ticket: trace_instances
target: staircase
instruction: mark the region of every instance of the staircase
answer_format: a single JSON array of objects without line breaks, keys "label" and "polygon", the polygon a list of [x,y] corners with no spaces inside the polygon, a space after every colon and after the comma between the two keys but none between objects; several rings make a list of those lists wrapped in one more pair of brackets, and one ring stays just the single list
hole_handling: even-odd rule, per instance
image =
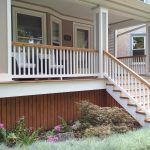
[{"label": "staircase", "polygon": [[104,75],[108,80],[107,84],[106,85],[106,89],[109,94],[129,113],[144,127],[150,127],[150,83],[145,80],[131,69],[128,67],[126,65],[110,54],[108,52],[104,51]]}]

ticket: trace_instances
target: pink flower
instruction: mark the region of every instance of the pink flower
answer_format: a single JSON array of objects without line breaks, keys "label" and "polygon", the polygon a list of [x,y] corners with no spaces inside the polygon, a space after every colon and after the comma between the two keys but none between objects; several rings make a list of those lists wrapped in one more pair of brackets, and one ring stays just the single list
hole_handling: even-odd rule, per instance
[{"label": "pink flower", "polygon": [[61,125],[58,125],[54,127],[55,131],[60,132],[61,130]]},{"label": "pink flower", "polygon": [[4,128],[4,124],[0,123],[0,128]]},{"label": "pink flower", "polygon": [[56,136],[48,136],[48,137],[47,141],[50,142],[55,142],[59,140],[60,139]]}]

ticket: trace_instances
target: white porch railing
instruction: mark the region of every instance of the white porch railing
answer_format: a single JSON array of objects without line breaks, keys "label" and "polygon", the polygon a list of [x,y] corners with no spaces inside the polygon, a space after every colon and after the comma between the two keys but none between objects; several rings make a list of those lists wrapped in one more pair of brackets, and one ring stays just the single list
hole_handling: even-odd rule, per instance
[{"label": "white porch railing", "polygon": [[150,115],[150,84],[136,73],[131,69],[128,67],[123,63],[113,56],[107,52],[104,52],[104,76],[109,80],[114,83],[114,85],[120,89],[122,93],[124,93],[131,101],[137,105],[137,109],[141,111],[143,111],[148,115]]},{"label": "white porch railing", "polygon": [[46,78],[61,77],[59,78],[66,77],[79,77],[94,76],[98,76],[98,51],[95,49],[74,48],[70,47],[65,47],[46,45],[37,45],[25,43],[13,42],[12,47],[12,77],[15,78]]},{"label": "white porch railing", "polygon": [[138,56],[130,56],[122,57],[118,57],[118,59],[130,68],[137,73],[141,75],[145,75],[146,73],[146,55],[140,55]]}]

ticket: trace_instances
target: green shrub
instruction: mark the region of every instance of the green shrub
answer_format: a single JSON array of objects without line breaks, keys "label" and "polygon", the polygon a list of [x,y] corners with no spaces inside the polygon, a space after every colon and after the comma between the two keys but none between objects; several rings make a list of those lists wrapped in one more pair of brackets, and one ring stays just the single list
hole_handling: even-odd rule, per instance
[{"label": "green shrub", "polygon": [[85,130],[83,136],[86,137],[91,137],[95,136],[96,137],[105,138],[111,135],[112,133],[111,128],[108,124],[108,126],[104,126],[90,127]]},{"label": "green shrub", "polygon": [[[102,132],[101,128],[103,129],[105,127],[103,126],[110,127],[108,130],[109,134],[120,133],[124,133],[128,131],[134,130],[140,127],[140,126],[134,118],[133,118],[126,112],[121,108],[115,107],[100,107],[86,101],[81,101],[83,102],[78,103],[80,114],[81,129],[84,136],[86,135],[92,136],[92,132],[94,137],[95,135],[101,137],[101,131],[103,136],[104,131],[105,133],[106,131],[106,136],[108,135],[107,133],[107,129]],[[98,132],[97,130],[99,127],[100,131]],[[100,135],[97,134],[99,133]],[[101,125],[102,127],[100,127]]]},{"label": "green shrub", "polygon": [[3,142],[7,141],[6,140],[6,136],[7,134],[6,133],[6,129],[4,128],[0,128],[0,143]]}]

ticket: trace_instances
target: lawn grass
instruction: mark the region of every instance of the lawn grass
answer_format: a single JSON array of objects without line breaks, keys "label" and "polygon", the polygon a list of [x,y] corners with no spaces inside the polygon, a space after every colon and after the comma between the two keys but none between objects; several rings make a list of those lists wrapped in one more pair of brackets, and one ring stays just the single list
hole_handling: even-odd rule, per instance
[{"label": "lawn grass", "polygon": [[125,134],[120,134],[114,135],[110,137],[103,140],[101,140],[98,138],[90,138],[78,140],[69,140],[65,142],[50,143],[46,142],[37,142],[28,147],[24,147],[18,148],[20,147],[12,148],[11,149],[3,145],[0,145],[0,150],[150,150],[150,129],[141,129],[133,132],[129,132]]}]

